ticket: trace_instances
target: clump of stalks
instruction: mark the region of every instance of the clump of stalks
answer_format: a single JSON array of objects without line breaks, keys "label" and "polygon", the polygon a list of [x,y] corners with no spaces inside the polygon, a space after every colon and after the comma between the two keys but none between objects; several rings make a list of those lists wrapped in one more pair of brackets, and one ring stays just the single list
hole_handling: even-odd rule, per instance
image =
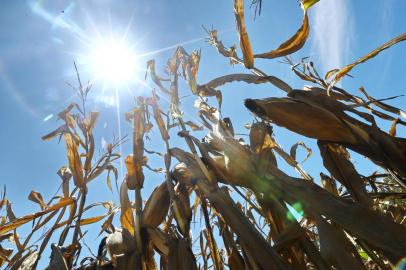
[{"label": "clump of stalks", "polygon": [[[401,35],[344,68],[329,71],[324,77],[320,76],[312,62],[304,58],[298,64],[287,56],[303,48],[309,34],[308,10],[317,0],[301,0],[304,15],[303,24],[291,38],[270,52],[254,54],[245,25],[243,0],[235,0],[234,7],[242,57],[238,56],[237,46],[227,47],[220,41],[216,30],[207,30],[208,42],[233,64],[243,64],[249,72],[241,74],[228,74],[202,84],[198,83],[200,51],[188,53],[180,46],[166,64],[167,79],[157,75],[154,59],[147,62],[148,74],[158,90],[136,100],[136,107],[125,115],[133,129],[131,155],[125,157],[126,175],[119,189],[120,207],[107,202],[87,205],[86,198],[89,182],[98,178],[104,173],[118,175],[114,162],[121,156],[115,151],[125,138],[114,140],[97,160],[94,155],[95,145],[93,132],[99,113],[86,111],[86,102],[91,86],[82,84],[78,74],[80,104],[72,103],[57,116],[65,123],[42,139],[47,140],[56,137],[65,140],[68,164],[57,171],[62,181],[62,193],[45,202],[40,192],[32,191],[28,198],[39,205],[41,211],[16,218],[4,191],[1,199],[0,208],[6,207],[6,214],[1,217],[0,240],[15,243],[15,249],[0,247],[0,264],[7,269],[35,269],[45,249],[50,246],[51,254],[48,269],[265,269],[391,269],[406,256],[406,138],[396,137],[396,125],[406,125],[404,111],[372,97],[361,86],[360,91],[364,97],[354,95],[335,85],[355,66],[375,56],[381,51],[406,39],[406,34]],[[283,91],[287,96],[245,100],[245,106],[256,116],[249,128],[249,139],[245,141],[236,135],[231,119],[222,115],[221,106],[224,101],[220,86],[236,81],[255,84],[268,84]],[[296,157],[298,147],[305,149],[309,158],[313,151],[302,142],[295,143],[288,152],[278,144],[273,132],[279,125],[295,133],[317,140],[319,151],[329,175],[312,176],[305,171]],[[255,58],[281,58],[299,78],[313,85],[293,90],[286,82],[255,67]],[[143,203],[144,168],[149,168],[147,155],[158,154],[162,157],[164,180]],[[84,238],[82,226],[100,222],[103,235],[96,255],[79,260]],[[197,115],[201,125],[185,118],[180,101],[179,80],[185,80],[196,99]],[[381,171],[368,176],[362,175],[351,159],[349,150],[359,153],[381,167]],[[153,128],[159,131],[165,148],[161,153],[145,150],[145,139]],[[97,217],[83,218],[85,211],[102,204],[107,211]],[[280,157],[299,174],[295,178],[280,169],[276,156]],[[22,240],[17,232],[19,226],[32,222],[31,232]],[[393,123],[388,133],[379,128],[375,118]],[[39,245],[31,244],[32,236],[47,227]],[[181,137],[188,146],[183,149],[173,145],[173,136]],[[191,233],[191,222],[200,216],[198,232]],[[49,245],[50,238],[57,233],[60,241]],[[196,130],[207,132],[199,139],[193,134]],[[119,213],[119,225],[114,222],[115,213]],[[170,106],[161,106],[162,100],[167,101]],[[234,190],[241,198],[229,194]],[[109,175],[108,187],[112,189]],[[262,1],[253,1],[260,6]]]}]

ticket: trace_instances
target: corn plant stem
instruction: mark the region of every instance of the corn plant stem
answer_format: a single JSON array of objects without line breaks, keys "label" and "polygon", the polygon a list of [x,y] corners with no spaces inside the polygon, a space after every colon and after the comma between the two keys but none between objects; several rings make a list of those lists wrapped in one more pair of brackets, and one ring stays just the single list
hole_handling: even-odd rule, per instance
[{"label": "corn plant stem", "polygon": [[212,258],[213,264],[215,270],[219,270],[223,269],[221,262],[220,257],[216,243],[214,239],[214,237],[212,229],[210,225],[210,221],[209,216],[207,209],[207,205],[203,196],[200,196],[201,202],[201,207],[205,221],[205,225],[209,235],[209,246],[211,251],[210,254]]},{"label": "corn plant stem", "polygon": [[137,249],[138,252],[141,253],[143,248],[142,246],[141,231],[142,219],[141,221],[142,211],[142,201],[141,188],[136,188],[135,191],[135,212],[136,216],[135,223],[135,237]]},{"label": "corn plant stem", "polygon": [[[59,238],[58,245],[59,246],[63,246],[67,236],[73,220],[74,220],[77,207],[76,201],[75,204],[74,213],[71,212],[68,221]],[[76,192],[78,189],[78,187],[75,187],[71,192],[69,196],[69,197],[73,197],[73,196]],[[80,192],[79,195],[80,197]]]},{"label": "corn plant stem", "polygon": [[248,220],[244,218],[242,218],[243,214],[239,208],[238,209],[233,200],[226,194],[220,190],[218,186],[214,186],[205,181],[198,181],[197,186],[214,207],[222,216],[226,222],[241,238],[249,247],[257,247],[257,252],[253,254],[264,269],[268,269],[272,266],[276,269],[290,269],[282,260],[276,252]]},{"label": "corn plant stem", "polygon": [[37,259],[32,269],[36,269],[36,267],[41,257],[42,252],[44,251],[50,238],[52,234],[57,228],[58,225],[60,221],[64,215],[66,208],[67,207],[64,207],[61,212],[57,218],[57,219],[47,235],[45,239],[42,243],[39,250]]},{"label": "corn plant stem", "polygon": [[[175,199],[174,187],[170,177],[170,157],[169,150],[170,148],[168,140],[165,140],[166,152],[165,156],[164,157],[165,159],[169,159],[169,160],[165,162],[165,166],[166,172],[165,178],[166,182],[170,197],[170,198],[173,202]],[[168,162],[169,164],[167,164]]]},{"label": "corn plant stem", "polygon": [[75,227],[74,233],[72,239],[72,244],[77,244],[78,242],[78,237],[80,229],[80,222],[85,204],[87,192],[87,188],[85,187],[80,190],[81,196],[81,198],[78,213],[76,222]]}]

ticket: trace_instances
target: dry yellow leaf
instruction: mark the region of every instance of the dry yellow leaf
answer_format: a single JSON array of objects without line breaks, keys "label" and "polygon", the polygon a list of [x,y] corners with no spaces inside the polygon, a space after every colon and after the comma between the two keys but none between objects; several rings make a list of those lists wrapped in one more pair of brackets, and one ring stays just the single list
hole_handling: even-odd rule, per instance
[{"label": "dry yellow leaf", "polygon": [[301,2],[302,6],[305,11],[309,8],[316,3],[320,1],[321,0],[302,0]]},{"label": "dry yellow leaf", "polygon": [[74,181],[75,186],[79,188],[80,188],[84,187],[85,183],[83,176],[83,170],[81,160],[78,153],[78,145],[76,141],[75,141],[70,133],[65,133],[65,139],[67,151],[67,156],[69,164],[69,167],[72,173]]},{"label": "dry yellow leaf", "polygon": [[244,15],[244,0],[235,0],[234,3],[234,11],[236,19],[238,32],[239,32],[240,40],[240,46],[243,54],[243,58],[245,67],[250,68],[252,68],[254,64],[254,59],[252,50],[247,31],[246,30]]},{"label": "dry yellow leaf", "polygon": [[380,53],[381,51],[385,50],[398,43],[402,41],[406,40],[406,33],[403,33],[397,37],[387,42],[356,61],[344,67],[337,72],[334,79],[334,83],[338,82],[338,81],[350,71],[357,65],[366,61],[374,57]]},{"label": "dry yellow leaf", "polygon": [[154,190],[151,195],[147,201],[144,209],[142,215],[142,221],[144,226],[149,226],[155,228],[159,226],[164,220],[168,212],[170,204],[170,198],[169,193],[166,182],[164,182]]},{"label": "dry yellow leaf", "polygon": [[81,226],[86,225],[92,224],[98,222],[103,219],[103,218],[107,216],[108,215],[100,215],[98,216],[97,216],[89,218],[81,219],[80,224]]},{"label": "dry yellow leaf", "polygon": [[42,195],[38,192],[35,191],[31,191],[28,197],[28,199],[39,204],[42,210],[44,210],[47,206],[43,199]]},{"label": "dry yellow leaf", "polygon": [[297,51],[303,47],[308,37],[310,29],[307,12],[305,10],[305,12],[302,25],[296,33],[289,39],[285,42],[281,44],[278,48],[269,52],[254,55],[255,58],[275,58],[285,56],[293,53]]},{"label": "dry yellow leaf", "polygon": [[73,198],[63,198],[56,204],[51,206],[45,210],[43,211],[28,215],[18,218],[11,222],[7,223],[2,226],[0,226],[0,235],[6,233],[19,227],[20,226],[25,224],[36,218],[37,218],[46,214],[54,211],[66,206],[69,205],[73,204],[76,200]]},{"label": "dry yellow leaf", "polygon": [[127,185],[125,181],[122,182],[120,189],[120,196],[121,212],[120,221],[122,225],[122,227],[128,230],[131,234],[132,235],[134,235],[135,231],[135,226],[133,212],[130,201],[128,195],[128,190]]}]

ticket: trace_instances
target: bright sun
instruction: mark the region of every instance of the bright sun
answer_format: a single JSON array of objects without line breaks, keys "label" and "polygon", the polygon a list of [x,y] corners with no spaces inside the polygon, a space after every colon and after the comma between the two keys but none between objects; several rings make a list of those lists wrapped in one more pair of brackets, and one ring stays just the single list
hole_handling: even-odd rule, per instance
[{"label": "bright sun", "polygon": [[94,80],[101,80],[106,83],[119,84],[127,84],[135,78],[137,65],[137,56],[133,49],[124,43],[113,40],[108,41],[100,41],[93,47],[88,59],[92,72],[96,78]]}]

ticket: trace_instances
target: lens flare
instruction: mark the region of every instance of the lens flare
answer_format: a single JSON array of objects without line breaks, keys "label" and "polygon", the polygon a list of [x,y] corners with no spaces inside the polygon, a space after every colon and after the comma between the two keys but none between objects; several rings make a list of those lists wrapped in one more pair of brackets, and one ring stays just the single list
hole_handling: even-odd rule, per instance
[{"label": "lens flare", "polygon": [[394,268],[396,270],[406,270],[406,257],[404,258],[400,261],[398,262]]},{"label": "lens flare", "polygon": [[101,80],[107,83],[120,84],[127,84],[135,79],[137,66],[137,56],[132,48],[121,42],[112,40],[108,41],[101,41],[92,47],[89,58],[90,70],[94,75],[97,80]]}]

